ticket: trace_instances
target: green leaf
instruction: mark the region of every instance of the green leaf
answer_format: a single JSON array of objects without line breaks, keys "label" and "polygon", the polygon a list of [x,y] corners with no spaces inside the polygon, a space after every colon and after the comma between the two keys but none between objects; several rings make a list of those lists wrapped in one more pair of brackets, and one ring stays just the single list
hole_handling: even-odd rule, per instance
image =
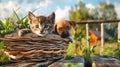
[{"label": "green leaf", "polygon": [[8,29],[9,28],[11,24],[10,23],[10,19],[8,18],[4,19],[6,20],[5,27],[5,29]]},{"label": "green leaf", "polygon": [[[13,12],[17,18],[17,20],[20,21],[20,18],[14,9]],[[19,23],[20,22],[18,22],[18,23]]]},{"label": "green leaf", "polygon": [[4,42],[0,42],[0,50],[3,48],[4,44]]},{"label": "green leaf", "polygon": [[4,26],[2,25],[4,25],[2,21],[0,19],[0,30],[3,30],[4,28]]}]

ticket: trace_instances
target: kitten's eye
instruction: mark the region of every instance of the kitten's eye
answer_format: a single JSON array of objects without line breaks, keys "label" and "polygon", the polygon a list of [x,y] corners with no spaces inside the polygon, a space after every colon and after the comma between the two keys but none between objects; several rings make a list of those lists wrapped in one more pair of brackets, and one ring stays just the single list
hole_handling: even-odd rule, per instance
[{"label": "kitten's eye", "polygon": [[39,25],[36,25],[36,28],[39,28]]},{"label": "kitten's eye", "polygon": [[48,28],[48,25],[45,25],[45,28]]}]

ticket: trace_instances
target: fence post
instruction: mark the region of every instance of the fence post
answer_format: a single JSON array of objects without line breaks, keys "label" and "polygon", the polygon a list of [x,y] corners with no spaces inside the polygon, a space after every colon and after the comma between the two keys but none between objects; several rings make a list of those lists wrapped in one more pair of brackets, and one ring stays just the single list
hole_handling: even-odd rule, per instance
[{"label": "fence post", "polygon": [[[86,34],[87,40],[90,40],[89,39],[89,26],[87,22],[86,25]],[[89,46],[89,41],[88,41],[87,42],[87,46]]]},{"label": "fence post", "polygon": [[119,41],[120,37],[120,20],[118,23],[118,42],[120,42],[120,39]]},{"label": "fence post", "polygon": [[104,23],[101,23],[101,46],[100,51],[100,55],[102,55],[104,42]]}]

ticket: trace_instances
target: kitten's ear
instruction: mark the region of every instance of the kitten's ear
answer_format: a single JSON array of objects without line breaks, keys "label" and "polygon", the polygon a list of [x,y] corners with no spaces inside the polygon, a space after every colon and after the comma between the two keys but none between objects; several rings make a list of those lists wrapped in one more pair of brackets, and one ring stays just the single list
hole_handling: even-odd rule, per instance
[{"label": "kitten's ear", "polygon": [[31,24],[32,22],[32,21],[35,17],[35,16],[32,12],[28,12],[28,18],[30,22]]},{"label": "kitten's ear", "polygon": [[48,17],[49,20],[52,20],[52,22],[55,22],[55,13],[53,11]]}]

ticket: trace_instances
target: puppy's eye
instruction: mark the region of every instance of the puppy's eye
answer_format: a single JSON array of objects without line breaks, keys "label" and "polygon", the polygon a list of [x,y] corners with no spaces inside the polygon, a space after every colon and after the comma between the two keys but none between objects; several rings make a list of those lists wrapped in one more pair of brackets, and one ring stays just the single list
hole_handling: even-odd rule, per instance
[{"label": "puppy's eye", "polygon": [[39,28],[39,25],[36,25],[36,28]]},{"label": "puppy's eye", "polygon": [[68,26],[66,26],[66,29],[69,30],[71,28]]}]

